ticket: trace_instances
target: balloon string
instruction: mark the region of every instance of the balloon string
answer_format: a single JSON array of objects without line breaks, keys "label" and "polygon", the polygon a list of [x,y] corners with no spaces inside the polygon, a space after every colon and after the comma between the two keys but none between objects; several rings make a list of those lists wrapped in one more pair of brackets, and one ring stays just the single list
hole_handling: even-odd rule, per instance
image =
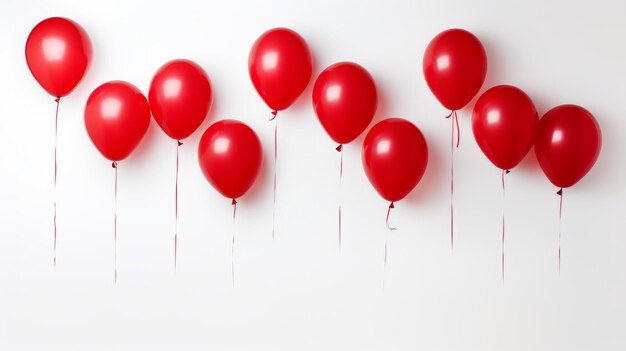
[{"label": "balloon string", "polygon": [[177,141],[176,156],[175,184],[175,222],[174,245],[174,267],[176,271],[177,265],[177,255],[178,221],[178,189],[179,167],[179,149],[183,142]]},{"label": "balloon string", "polygon": [[234,288],[235,277],[234,268],[234,259],[235,237],[235,221],[236,215],[237,203],[236,199],[232,199],[233,211],[233,226],[231,242],[231,280],[233,288]]},{"label": "balloon string", "polygon": [[55,118],[54,147],[54,200],[53,227],[54,225],[53,252],[53,267],[56,268],[56,261],[57,253],[56,255],[57,239],[57,177],[57,150],[58,128],[58,114],[60,101],[60,97],[55,98],[56,106]]},{"label": "balloon string", "polygon": [[117,282],[118,271],[117,266],[117,203],[118,181],[118,173],[117,162],[112,162],[112,168],[114,168],[114,275],[115,285]]},{"label": "balloon string", "polygon": [[456,109],[454,112],[454,117],[457,133],[457,139],[456,146],[458,149],[460,142],[460,131],[458,117]]},{"label": "balloon string", "polygon": [[[451,120],[451,147],[450,170],[451,174],[450,193],[450,236],[451,252],[454,247],[454,188],[454,148],[455,150],[454,143],[454,124]],[[458,148],[458,142],[457,145]]]},{"label": "balloon string", "polygon": [[510,170],[502,170],[501,180],[502,184],[503,197],[502,214],[502,227],[501,250],[501,265],[502,279],[504,283],[505,276],[505,199],[506,201],[505,192],[505,174],[510,173]]},{"label": "balloon string", "polygon": [[[340,250],[341,250],[342,240],[342,218],[341,199],[339,201],[338,212],[338,245]],[[340,154],[339,182],[340,192],[341,193],[342,176],[343,170],[343,146],[341,143],[336,149]]]},{"label": "balloon string", "polygon": [[[387,264],[388,250],[388,236],[389,235],[385,234],[384,255],[384,262],[383,283],[383,291],[385,287],[385,281]],[[395,202],[391,202],[388,208],[387,214],[386,217],[386,224],[388,229],[391,230],[397,230],[397,228],[389,226],[389,218],[391,210],[395,208],[394,203]]]},{"label": "balloon string", "polygon": [[451,174],[450,191],[450,235],[451,251],[454,247],[454,158],[455,140],[454,142],[455,126],[456,126],[457,137],[456,140],[456,148],[460,147],[459,146],[460,140],[460,131],[457,112],[458,111],[454,110],[445,118],[452,118],[451,123],[451,146],[450,169]]},{"label": "balloon string", "polygon": [[[275,121],[274,132],[274,164],[273,187],[273,205],[272,228],[272,239],[275,240],[275,226],[276,204],[276,199],[277,177],[277,169],[276,171],[277,163],[277,133],[278,121]],[[274,117],[271,118],[270,121],[276,118],[277,111],[273,111]]]},{"label": "balloon string", "polygon": [[[456,110],[452,110],[449,115],[445,116],[446,119],[453,117],[453,121],[452,122],[456,125],[457,135],[457,140],[456,145],[457,149],[459,147],[460,139],[460,132],[458,118],[457,112]],[[454,134],[454,126],[452,130],[453,132],[453,136]],[[454,140],[454,137],[451,138]]]},{"label": "balloon string", "polygon": [[391,202],[388,208],[388,209],[386,217],[386,224],[388,229],[391,230],[395,230],[398,228],[392,227],[389,224],[389,219],[391,210],[395,208],[394,203],[395,202]]},{"label": "balloon string", "polygon": [[[450,238],[451,250],[453,250],[454,242],[454,214],[453,201],[454,179],[454,121],[451,121],[451,145],[450,168],[451,175],[450,186]],[[451,114],[445,118],[449,118],[453,115],[454,111],[451,111]]]},{"label": "balloon string", "polygon": [[562,223],[562,219],[563,197],[563,188],[559,188],[561,189],[557,192],[557,196],[558,194],[560,198],[559,205],[559,219],[558,246],[558,270],[560,276],[561,268],[561,243]]}]

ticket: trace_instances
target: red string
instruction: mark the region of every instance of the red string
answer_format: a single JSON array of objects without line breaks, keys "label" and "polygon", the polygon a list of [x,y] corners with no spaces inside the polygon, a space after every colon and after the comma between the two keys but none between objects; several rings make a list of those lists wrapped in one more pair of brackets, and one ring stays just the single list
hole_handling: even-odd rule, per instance
[{"label": "red string", "polygon": [[503,283],[505,276],[505,199],[506,201],[505,192],[505,174],[510,173],[510,170],[502,170],[501,180],[502,184],[503,196],[503,202],[502,209],[503,207],[502,216],[502,227],[501,260],[501,267],[502,277]]},{"label": "red string", "polygon": [[562,219],[563,197],[563,188],[559,188],[561,189],[557,192],[557,196],[558,194],[560,198],[559,205],[559,225],[558,246],[558,268],[559,274],[560,276],[561,268],[561,243],[562,223]]},{"label": "red string", "polygon": [[179,149],[183,142],[177,141],[176,156],[175,184],[175,222],[174,245],[174,267],[176,271],[177,265],[177,248],[178,226],[178,188],[179,166]]},{"label": "red string", "polygon": [[56,197],[57,189],[57,148],[58,126],[58,115],[60,100],[60,96],[55,99],[56,104],[55,123],[54,149],[54,208],[53,221],[54,229],[53,252],[53,265],[56,269],[56,261],[57,231],[57,201]]},{"label": "red string", "polygon": [[460,131],[458,117],[456,109],[454,112],[454,116],[457,133],[457,141],[456,146],[458,149],[460,142]]},{"label": "red string", "polygon": [[231,278],[232,286],[234,287],[234,258],[235,236],[235,221],[236,215],[237,203],[236,199],[232,199],[233,211],[233,227],[231,243]]},{"label": "red string", "polygon": [[450,190],[450,236],[451,250],[453,250],[454,244],[454,178],[454,153],[455,145],[454,138],[455,124],[456,126],[457,135],[456,144],[456,148],[460,147],[459,146],[460,140],[460,132],[457,112],[454,109],[449,115],[445,117],[447,119],[452,117],[451,124],[451,145],[450,168],[451,175]]},{"label": "red string", "polygon": [[[273,189],[273,206],[272,229],[272,239],[275,240],[275,225],[276,203],[276,199],[277,177],[277,169],[276,171],[277,163],[277,131],[278,121],[276,121],[274,131],[274,166]],[[277,115],[277,110],[272,111],[273,117],[269,120],[271,121],[275,119]]]},{"label": "red string", "polygon": [[[452,110],[449,115],[445,116],[446,120],[447,119],[453,116],[454,124],[456,124],[457,136],[457,140],[456,145],[457,149],[459,147],[460,139],[460,132],[458,118],[457,112],[456,110]],[[454,133],[454,127],[452,127],[453,135]],[[454,140],[454,138],[452,135],[452,139]]]},{"label": "red string", "polygon": [[390,227],[389,222],[389,218],[391,210],[395,208],[394,203],[395,202],[391,202],[388,208],[388,209],[386,217],[386,224],[388,229],[391,230],[395,230],[398,229],[394,227]]},{"label": "red string", "polygon": [[[338,214],[338,242],[339,248],[341,251],[342,239],[342,217],[341,200],[339,201]],[[339,184],[340,188],[340,193],[341,191],[342,178],[343,168],[343,146],[341,143],[336,149],[340,154]]]},{"label": "red string", "polygon": [[454,147],[454,121],[451,121],[451,145],[450,168],[451,175],[450,190],[450,237],[451,251],[454,247]]},{"label": "red string", "polygon": [[117,203],[118,181],[118,173],[117,162],[112,162],[112,168],[114,168],[114,278],[116,284],[117,282]]},{"label": "red string", "polygon": [[[384,255],[384,264],[383,285],[383,289],[384,291],[385,283],[386,269],[387,265],[388,249],[388,236],[389,235],[385,234]],[[391,210],[395,208],[394,203],[395,202],[391,202],[388,208],[387,214],[386,217],[386,224],[388,229],[391,230],[397,230],[397,228],[389,226],[389,218]]]}]

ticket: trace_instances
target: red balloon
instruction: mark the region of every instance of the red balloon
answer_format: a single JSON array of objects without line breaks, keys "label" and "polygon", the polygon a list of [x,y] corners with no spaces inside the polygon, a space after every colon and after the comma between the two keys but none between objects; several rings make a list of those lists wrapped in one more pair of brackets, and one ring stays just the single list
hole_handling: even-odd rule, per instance
[{"label": "red balloon", "polygon": [[550,110],[540,119],[537,135],[535,141],[535,154],[542,169],[548,178],[555,186],[563,188],[569,187],[575,184],[585,176],[594,165],[601,150],[602,139],[600,127],[591,113],[582,107],[575,105],[561,105]]},{"label": "red balloon", "polygon": [[154,118],[163,131],[171,138],[177,140],[185,139],[199,127],[206,117],[212,102],[212,91],[208,76],[200,66],[190,60],[179,59],[167,62],[157,71],[151,83],[149,94],[150,105]]},{"label": "red balloon", "polygon": [[472,127],[474,136],[480,148],[490,161],[499,168],[505,170],[510,170],[520,163],[532,147],[538,124],[538,114],[530,97],[521,90],[515,87],[507,85],[500,85],[490,89],[481,95],[474,107],[472,117]]},{"label": "red balloon", "polygon": [[150,111],[148,102],[140,90],[130,83],[119,81],[113,81],[101,85],[92,92],[87,101],[84,112],[86,129],[93,143],[103,156],[112,161],[119,161],[125,159],[137,146],[147,131],[150,121]]},{"label": "red balloon", "polygon": [[320,74],[315,83],[312,97],[314,109],[319,120],[325,130],[334,141],[340,144],[346,144],[357,138],[367,127],[373,119],[377,106],[377,93],[374,81],[369,72],[359,65],[351,62],[342,62],[331,65]]},{"label": "red balloon", "polygon": [[51,95],[59,98],[68,95],[77,85],[84,75],[89,65],[92,54],[92,47],[89,37],[82,27],[72,20],[59,17],[52,17],[44,20],[35,26],[28,36],[25,49],[26,61],[31,72],[39,84]]},{"label": "red balloon", "polygon": [[305,89],[310,80],[312,69],[310,50],[304,40],[298,33],[286,28],[276,28],[267,31],[256,40],[250,52],[248,62],[249,74],[253,84],[258,93],[268,106],[273,110],[280,111],[289,107]]},{"label": "red balloon", "polygon": [[235,120],[221,120],[210,126],[203,135],[199,143],[198,156],[200,166],[204,175],[211,185],[225,197],[235,199],[244,195],[253,184],[259,173],[262,161],[262,152],[261,143],[257,135],[250,127],[243,123]]},{"label": "red balloon", "polygon": [[418,184],[424,173],[428,162],[428,152],[426,140],[421,132],[415,125],[408,121],[400,118],[390,118],[377,123],[368,133],[364,141],[362,151],[362,162],[368,179],[380,195],[385,199],[392,202],[401,200]]},{"label": "red balloon", "polygon": [[462,29],[449,29],[439,34],[431,40],[425,52],[423,62],[423,72],[429,88],[442,105],[451,110],[459,110],[469,103],[477,93],[484,82],[487,69],[487,57],[481,42],[471,33]]}]

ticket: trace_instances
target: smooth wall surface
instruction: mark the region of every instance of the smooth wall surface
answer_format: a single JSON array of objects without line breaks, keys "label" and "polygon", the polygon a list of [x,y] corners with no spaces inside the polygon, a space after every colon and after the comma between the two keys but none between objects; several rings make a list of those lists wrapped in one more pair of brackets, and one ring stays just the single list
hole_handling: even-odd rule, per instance
[{"label": "smooth wall surface", "polygon": [[[287,1],[1,1],[0,13],[0,349],[7,350],[525,350],[622,350],[626,348],[626,245],[624,209],[624,136],[626,132],[626,47],[624,43],[626,4],[622,1]],[[448,113],[429,92],[421,71],[422,55],[431,37],[450,27],[468,28],[483,41],[490,64],[484,89],[497,84],[513,84],[525,90],[534,100],[541,115],[557,104],[577,103],[594,112],[603,130],[604,146],[595,168],[575,187],[564,192],[561,274],[557,271],[558,195],[539,168],[532,152],[507,178],[506,281],[500,275],[502,192],[499,172],[480,152],[470,131],[471,106],[459,112],[462,144],[455,154],[455,248],[451,253],[449,226],[450,121],[443,118]],[[381,103],[375,118],[404,117],[418,125],[429,142],[430,162],[423,180],[407,199],[397,203],[390,220],[399,230],[389,233],[384,221],[388,204],[373,190],[363,172],[359,155],[363,136],[344,148],[343,184],[339,187],[339,156],[314,115],[310,99],[313,82],[292,108],[279,114],[276,239],[272,241],[273,124],[269,110],[256,93],[247,75],[247,56],[252,43],[266,29],[283,25],[298,31],[308,42],[314,57],[314,76],[336,61],[352,60],[366,67],[377,81]],[[152,76],[159,66],[175,57],[198,61],[210,76],[216,97],[207,121],[181,147],[178,271],[173,266],[175,141],[168,139],[153,121],[141,146],[119,168],[118,237],[119,282],[113,282],[113,170],[90,142],[84,128],[83,107],[90,92],[105,81],[120,79],[132,82],[146,93]],[[30,29],[49,16],[66,16],[80,23],[90,35],[95,49],[91,68],[77,89],[60,103],[58,137],[58,264],[52,265],[54,102],[33,79],[24,60],[24,45]],[[248,195],[240,199],[235,228],[232,224],[232,206],[203,179],[196,158],[198,139],[211,122],[233,117],[252,125],[263,141],[265,161],[260,179]],[[337,207],[340,200],[343,208],[343,249],[337,246]],[[231,284],[230,235],[236,232],[234,289]],[[386,273],[382,267],[385,236],[390,247]]]}]

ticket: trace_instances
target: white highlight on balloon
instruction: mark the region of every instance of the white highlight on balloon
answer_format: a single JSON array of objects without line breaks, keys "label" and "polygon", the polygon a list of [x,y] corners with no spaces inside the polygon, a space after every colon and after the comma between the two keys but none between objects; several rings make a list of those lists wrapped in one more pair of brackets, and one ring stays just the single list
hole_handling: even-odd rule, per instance
[{"label": "white highlight on balloon", "polygon": [[222,137],[215,139],[215,141],[213,147],[215,153],[218,154],[223,154],[227,152],[229,148],[230,142],[230,140],[226,138]]},{"label": "white highlight on balloon", "polygon": [[436,61],[437,69],[440,70],[446,70],[449,68],[450,64],[450,58],[448,55],[445,55],[438,57]]},{"label": "white highlight on balloon", "polygon": [[563,137],[563,132],[559,129],[558,129],[554,131],[552,135],[552,143],[558,143],[562,141]]},{"label": "white highlight on balloon", "polygon": [[122,104],[118,99],[109,97],[103,100],[101,106],[101,115],[105,118],[109,119],[111,118],[115,118],[119,115],[122,105]]},{"label": "white highlight on balloon", "polygon": [[44,39],[42,43],[43,47],[43,53],[47,60],[52,61],[59,61],[63,59],[65,52],[66,48],[66,44],[62,39],[54,38],[48,38]]},{"label": "white highlight on balloon", "polygon": [[176,78],[169,78],[164,82],[163,89],[163,93],[165,98],[171,98],[176,97],[179,95],[182,85],[182,81]]},{"label": "white highlight on balloon", "polygon": [[500,119],[500,112],[497,110],[492,110],[487,113],[487,123],[490,124],[495,124],[499,123]]},{"label": "white highlight on balloon", "polygon": [[377,147],[376,150],[377,154],[384,154],[388,153],[391,147],[391,142],[388,140],[381,140],[381,141],[377,143]]},{"label": "white highlight on balloon", "polygon": [[326,91],[326,100],[329,102],[333,102],[338,100],[341,98],[342,88],[340,85],[331,85]]},{"label": "white highlight on balloon", "polygon": [[277,67],[278,63],[278,53],[276,52],[269,52],[265,54],[264,54],[262,58],[262,63],[264,70],[273,70]]}]

